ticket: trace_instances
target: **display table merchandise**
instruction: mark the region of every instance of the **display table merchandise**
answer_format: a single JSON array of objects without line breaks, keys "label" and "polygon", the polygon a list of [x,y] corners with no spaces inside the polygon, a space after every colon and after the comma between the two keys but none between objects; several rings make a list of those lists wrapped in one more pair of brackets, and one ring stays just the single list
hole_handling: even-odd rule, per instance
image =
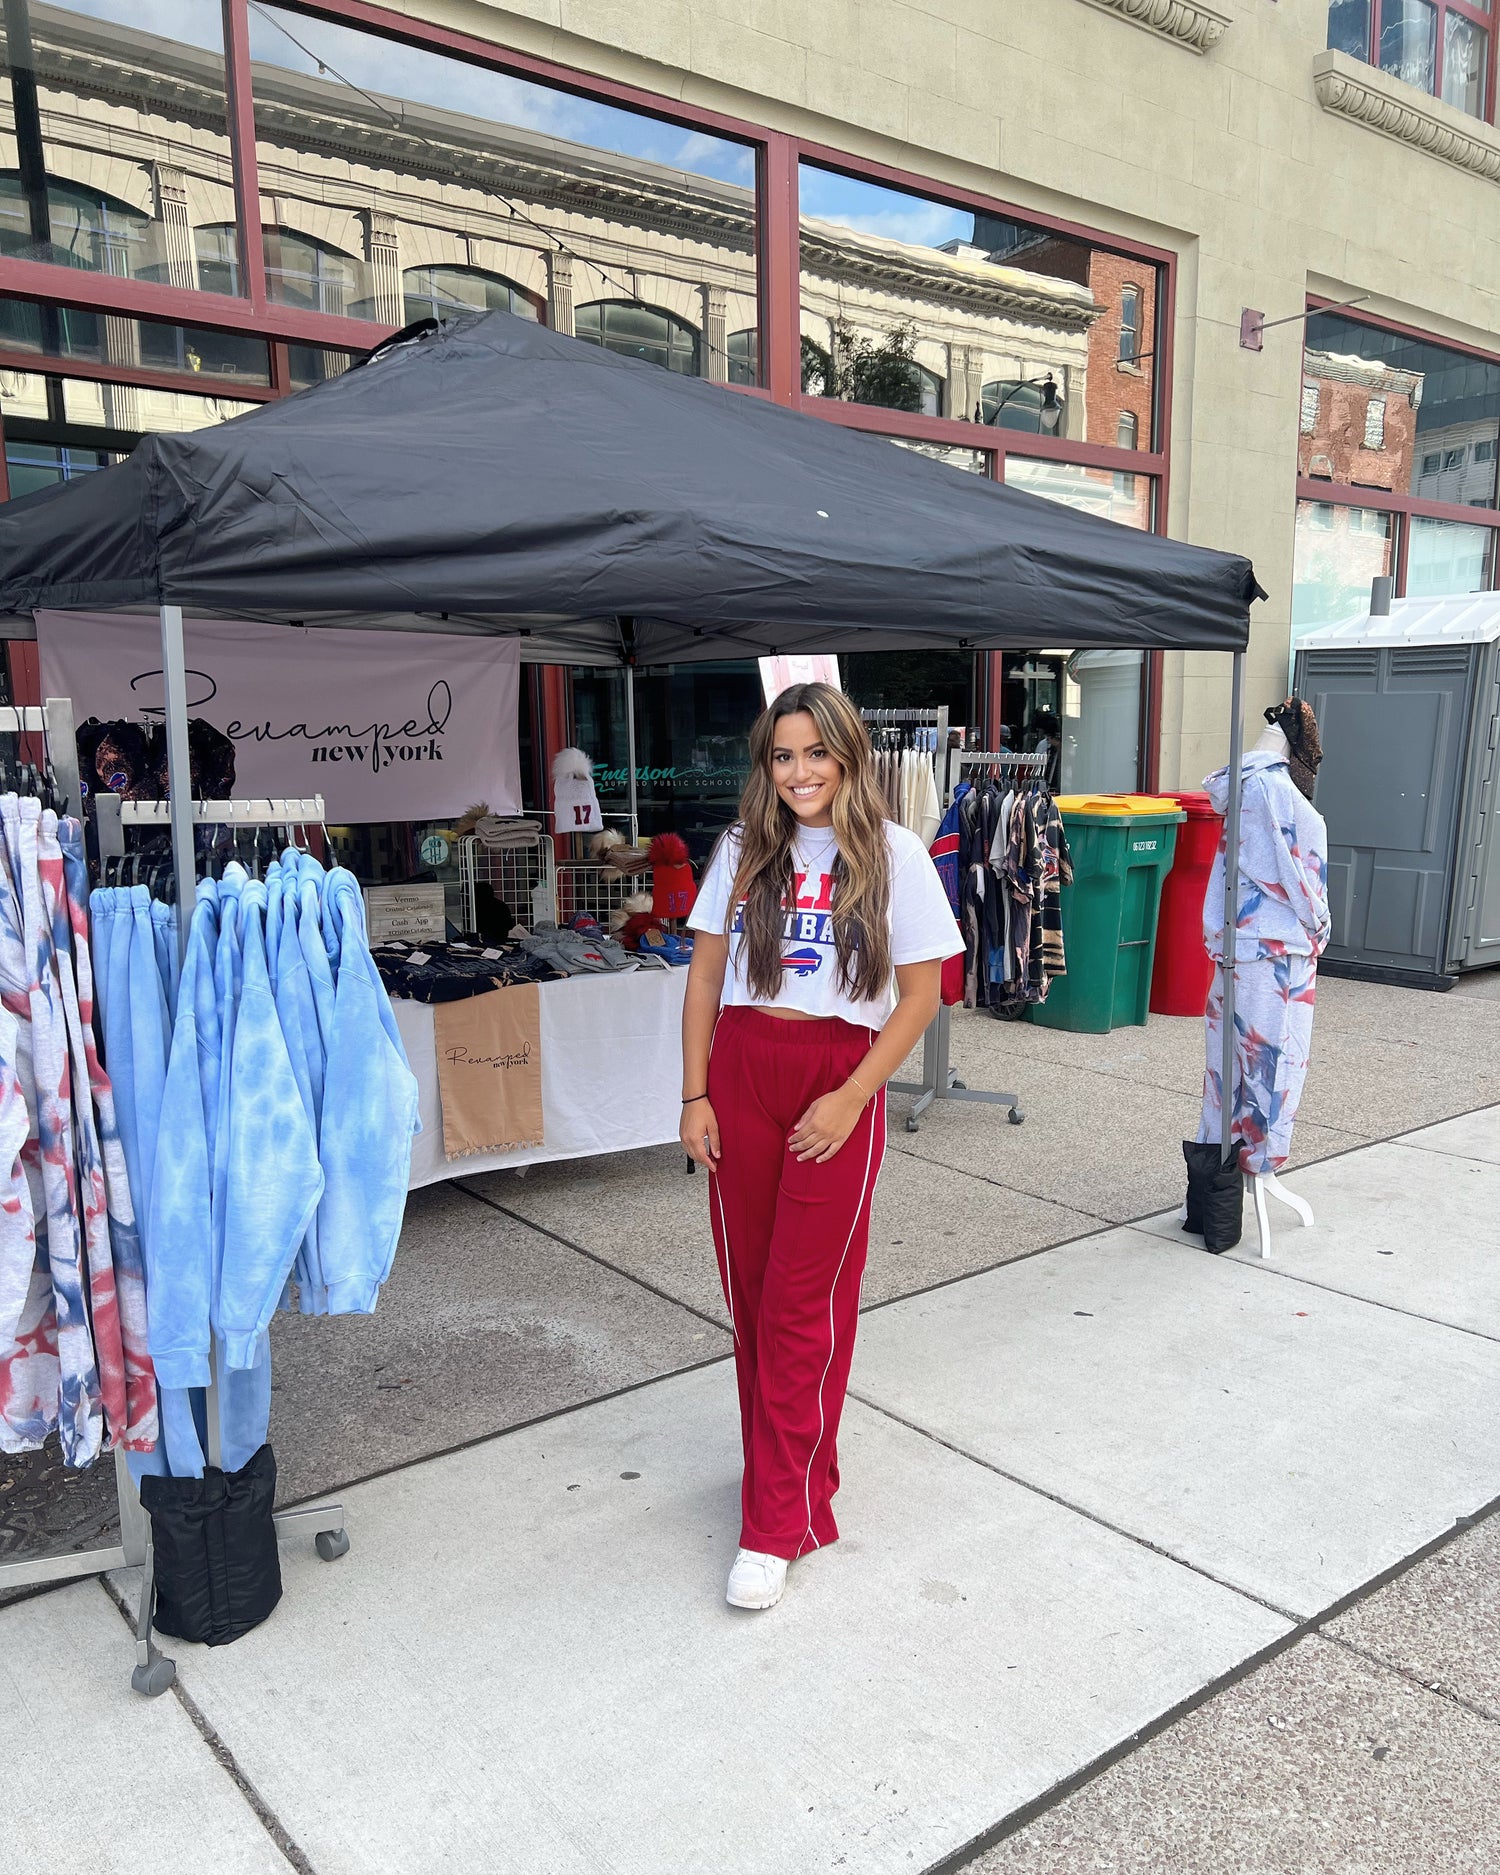
[{"label": "display table merchandise", "polygon": [[518,1151],[470,1154],[452,1161],[445,1156],[436,1058],[434,1006],[394,997],[392,1006],[410,1067],[417,1077],[421,1131],[413,1142],[410,1175],[411,1189],[465,1174],[665,1144],[677,1141],[680,1115],[681,1014],[687,976],[685,969],[634,971],[621,976],[576,978],[539,984],[544,1144]]}]

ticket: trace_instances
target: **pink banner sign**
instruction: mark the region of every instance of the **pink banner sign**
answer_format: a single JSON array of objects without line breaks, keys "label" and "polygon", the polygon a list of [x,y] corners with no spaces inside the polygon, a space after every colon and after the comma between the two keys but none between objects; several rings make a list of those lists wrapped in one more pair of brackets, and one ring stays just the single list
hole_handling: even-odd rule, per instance
[{"label": "pink banner sign", "polygon": [[[237,797],[324,797],[327,819],[334,823],[444,819],[481,800],[497,815],[521,810],[518,743],[519,647],[515,640],[439,634],[284,627],[254,622],[186,619],[187,712],[224,732],[235,743]],[[160,721],[164,696],[159,622],[155,617],[37,611],[36,617],[43,695],[71,697],[77,719]]]},{"label": "pink banner sign", "polygon": [[760,658],[759,665],[765,700],[768,706],[786,689],[795,684],[822,682],[836,689],[841,688],[837,656],[830,654],[793,654]]}]

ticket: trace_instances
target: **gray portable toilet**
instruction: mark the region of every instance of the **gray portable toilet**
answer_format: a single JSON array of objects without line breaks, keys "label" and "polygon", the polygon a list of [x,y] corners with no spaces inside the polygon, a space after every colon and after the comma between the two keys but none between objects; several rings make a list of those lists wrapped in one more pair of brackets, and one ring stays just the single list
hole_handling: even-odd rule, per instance
[{"label": "gray portable toilet", "polygon": [[1324,752],[1315,799],[1328,825],[1332,937],[1322,965],[1331,973],[1449,989],[1458,972],[1500,963],[1500,786],[1500,592],[1457,597],[1395,599],[1388,614],[1369,614],[1310,631],[1296,642],[1295,687],[1317,714]]}]

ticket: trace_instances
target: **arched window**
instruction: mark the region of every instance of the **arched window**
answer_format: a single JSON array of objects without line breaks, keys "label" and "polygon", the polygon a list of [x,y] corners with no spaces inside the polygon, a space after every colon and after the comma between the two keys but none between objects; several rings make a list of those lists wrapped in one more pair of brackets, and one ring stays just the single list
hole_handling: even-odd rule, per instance
[{"label": "arched window", "polygon": [[1137,285],[1127,284],[1122,287],[1118,359],[1120,363],[1136,365],[1141,349],[1140,319],[1141,315],[1141,290]]},{"label": "arched window", "polygon": [[273,227],[264,228],[265,266],[268,298],[274,302],[333,315],[348,315],[361,296],[364,270],[360,260],[315,237]]},{"label": "arched window", "polygon": [[506,311],[536,323],[541,319],[536,301],[507,278],[475,268],[460,266],[437,266],[407,269],[403,275],[404,317],[407,324],[426,318],[445,320],[476,312]]},{"label": "arched window", "polygon": [[624,356],[642,358],[683,375],[701,375],[699,335],[695,329],[668,312],[633,301],[600,301],[578,307],[575,314],[575,335]]},{"label": "arched window", "polygon": [[[150,278],[160,267],[158,228],[149,215],[101,191],[65,181],[49,181],[46,191],[51,245],[42,259],[119,277]],[[19,171],[0,171],[0,255],[37,258],[38,252]]]},{"label": "arched window", "polygon": [[1126,411],[1119,414],[1117,426],[1117,446],[1126,449],[1135,449],[1138,445],[1138,418],[1134,413]]},{"label": "arched window", "polygon": [[759,363],[758,332],[756,328],[746,328],[729,334],[726,343],[728,359],[727,373],[730,384],[753,386],[758,383]]}]

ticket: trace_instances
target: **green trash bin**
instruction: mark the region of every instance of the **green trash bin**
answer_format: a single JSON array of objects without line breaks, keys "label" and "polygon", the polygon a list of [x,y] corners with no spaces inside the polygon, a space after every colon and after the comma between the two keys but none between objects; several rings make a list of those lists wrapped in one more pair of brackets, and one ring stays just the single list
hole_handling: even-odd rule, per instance
[{"label": "green trash bin", "polygon": [[1158,914],[1163,883],[1174,857],[1177,825],[1186,817],[1174,800],[1147,796],[1059,796],[1058,800],[1071,855],[1074,882],[1061,888],[1061,911],[1068,972],[1051,980],[1046,1002],[1030,1007],[1029,1019],[1036,1024],[1078,1032],[1104,1033],[1115,1027],[1147,1023]]}]

